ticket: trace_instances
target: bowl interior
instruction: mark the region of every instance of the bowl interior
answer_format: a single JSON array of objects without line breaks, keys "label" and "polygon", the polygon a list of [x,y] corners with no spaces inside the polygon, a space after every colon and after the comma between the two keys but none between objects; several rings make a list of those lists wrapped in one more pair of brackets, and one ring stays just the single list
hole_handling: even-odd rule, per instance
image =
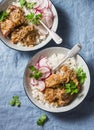
[{"label": "bowl interior", "polygon": [[67,53],[69,49],[58,47],[51,47],[53,48],[48,48],[41,51],[34,56],[29,62],[25,70],[24,77],[24,87],[27,94],[30,99],[35,105],[44,110],[51,112],[63,112],[68,111],[76,107],[77,106],[83,101],[87,94],[90,86],[90,75],[89,70],[87,65],[81,56],[79,55],[76,56],[75,59],[78,65],[82,67],[85,72],[86,72],[87,78],[83,86],[83,88],[82,92],[78,94],[78,95],[74,100],[73,102],[68,105],[63,107],[54,108],[50,108],[50,109],[37,101],[32,97],[31,90],[29,86],[28,85],[27,76],[28,78],[28,69],[27,69],[30,64],[30,63],[34,63],[32,64],[36,63],[40,56],[45,56],[49,57],[50,56],[54,53],[61,53],[65,54]]},{"label": "bowl interior", "polygon": [[[24,47],[18,46],[14,44],[12,44],[10,40],[6,38],[5,39],[0,31],[0,37],[3,42],[8,46],[13,49],[15,49],[21,51],[31,51],[36,50],[44,46],[51,40],[51,36],[49,34],[47,37],[45,41],[43,41],[39,44],[31,48],[32,47]],[[51,29],[55,32],[56,32],[58,25],[58,15],[56,10],[53,4],[52,5],[52,10],[54,17],[53,25]],[[8,6],[9,5],[10,5],[13,0],[5,0],[1,3],[0,7],[0,11],[5,10]]]}]

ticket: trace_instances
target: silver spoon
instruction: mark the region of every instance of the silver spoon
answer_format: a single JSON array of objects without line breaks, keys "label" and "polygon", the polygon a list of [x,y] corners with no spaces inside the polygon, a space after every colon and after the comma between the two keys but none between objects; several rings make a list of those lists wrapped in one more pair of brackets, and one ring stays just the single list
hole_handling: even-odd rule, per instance
[{"label": "silver spoon", "polygon": [[53,72],[56,72],[62,65],[68,58],[72,58],[74,56],[81,50],[82,46],[80,44],[76,44],[71,50],[69,50],[67,54],[59,64],[54,68],[53,67]]},{"label": "silver spoon", "polygon": [[60,36],[53,31],[48,28],[41,20],[40,22],[45,28],[49,33],[50,35],[57,44],[61,44],[63,40]]}]

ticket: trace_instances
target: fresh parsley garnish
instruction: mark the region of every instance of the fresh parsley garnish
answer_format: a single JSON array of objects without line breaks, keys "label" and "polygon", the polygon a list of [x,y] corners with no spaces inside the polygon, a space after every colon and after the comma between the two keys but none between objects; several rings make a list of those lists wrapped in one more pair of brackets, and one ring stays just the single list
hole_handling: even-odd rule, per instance
[{"label": "fresh parsley garnish", "polygon": [[36,79],[37,80],[42,77],[42,73],[32,65],[30,66],[29,67],[30,71],[31,70],[30,76],[32,79],[32,77]]},{"label": "fresh parsley garnish", "polygon": [[25,7],[24,6],[29,9],[33,9],[35,4],[37,3],[35,2],[30,2],[30,3],[25,0],[19,0],[20,2],[21,7]]},{"label": "fresh parsley garnish", "polygon": [[70,93],[71,95],[76,94],[80,91],[79,90],[76,85],[73,81],[68,82],[70,83],[65,84],[66,93]]},{"label": "fresh parsley garnish", "polygon": [[25,6],[26,4],[26,0],[19,0],[21,7]]},{"label": "fresh parsley garnish", "polygon": [[27,3],[26,6],[28,9],[33,9],[34,7],[35,4],[36,6],[36,2],[30,2],[32,3]]},{"label": "fresh parsley garnish", "polygon": [[9,105],[14,106],[20,107],[21,103],[18,96],[13,96],[11,100],[9,101]]},{"label": "fresh parsley garnish", "polygon": [[86,74],[81,67],[79,69],[78,67],[75,71],[77,75],[78,81],[79,79],[80,84],[84,84],[86,78],[87,78]]},{"label": "fresh parsley garnish", "polygon": [[46,122],[48,118],[46,114],[43,114],[37,121],[37,125],[42,126],[43,126],[45,122]]},{"label": "fresh parsley garnish", "polygon": [[19,0],[21,7],[25,6],[26,4],[26,0]]},{"label": "fresh parsley garnish", "polygon": [[26,18],[26,19],[34,24],[39,24],[42,17],[42,14],[37,14],[31,13],[27,15]]},{"label": "fresh parsley garnish", "polygon": [[5,11],[1,11],[0,14],[0,21],[2,21],[6,19],[8,15],[9,14]]}]

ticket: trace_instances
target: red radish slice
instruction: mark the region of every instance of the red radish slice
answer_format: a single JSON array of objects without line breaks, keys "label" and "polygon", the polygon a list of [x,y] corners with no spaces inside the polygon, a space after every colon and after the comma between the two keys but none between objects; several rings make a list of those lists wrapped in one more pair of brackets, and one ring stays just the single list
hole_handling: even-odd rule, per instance
[{"label": "red radish slice", "polygon": [[37,70],[38,68],[38,64],[37,62],[34,66]]},{"label": "red radish slice", "polygon": [[30,82],[32,85],[37,85],[38,83],[38,81],[36,79],[32,78],[31,77]]},{"label": "red radish slice", "polygon": [[41,71],[43,75],[41,79],[45,79],[49,77],[51,75],[51,71],[48,67],[44,66],[43,66],[39,68],[39,71]]},{"label": "red radish slice", "polygon": [[45,0],[38,0],[40,4],[38,8],[36,9],[42,10],[44,7]]},{"label": "red radish slice", "polygon": [[43,57],[43,58],[39,60],[39,67],[40,67],[44,66],[49,67],[48,63],[48,59],[45,57]]},{"label": "red radish slice", "polygon": [[39,82],[38,80],[38,85],[34,86],[39,90],[41,91],[45,90],[45,82],[41,80]]},{"label": "red radish slice", "polygon": [[53,18],[53,14],[51,10],[46,8],[43,10],[43,16],[45,17],[49,16],[47,17]]},{"label": "red radish slice", "polygon": [[46,24],[48,28],[51,28],[53,24],[53,19],[49,17],[45,17],[46,21]]},{"label": "red radish slice", "polygon": [[44,0],[45,2],[44,3],[44,7],[48,8],[49,5],[49,1],[48,0]]},{"label": "red radish slice", "polygon": [[50,0],[48,0],[48,8],[52,9],[51,8],[51,6],[52,4]]}]

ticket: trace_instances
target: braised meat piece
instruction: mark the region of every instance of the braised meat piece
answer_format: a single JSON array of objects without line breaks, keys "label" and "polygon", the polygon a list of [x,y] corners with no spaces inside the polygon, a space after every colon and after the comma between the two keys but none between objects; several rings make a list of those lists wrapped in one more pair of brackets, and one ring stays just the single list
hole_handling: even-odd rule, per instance
[{"label": "braised meat piece", "polygon": [[15,25],[15,27],[19,26],[25,23],[26,20],[25,19],[24,13],[22,9],[13,5],[11,5],[6,9],[8,10],[6,10],[9,15],[9,19],[13,21]]},{"label": "braised meat piece", "polygon": [[45,82],[46,86],[45,93],[45,99],[49,104],[52,103],[56,105],[57,106],[64,106],[68,104],[72,101],[75,96],[75,94],[72,95],[71,93],[66,93],[66,89],[65,84],[70,82],[71,81],[75,83],[78,90],[82,89],[81,88],[81,86],[79,85],[77,77],[75,71],[71,69],[66,66],[62,66],[59,71],[60,72],[58,72],[55,74],[53,74],[46,79]]},{"label": "braised meat piece", "polygon": [[45,91],[45,99],[49,102],[47,103],[52,103],[58,106],[64,106],[68,104],[72,101],[73,97],[73,95],[68,94],[67,95],[65,91],[67,91],[65,89],[58,86],[58,87],[53,89],[51,88],[47,88]]},{"label": "braised meat piece", "polygon": [[34,29],[31,33],[30,33],[23,39],[22,40],[22,44],[25,46],[29,46],[34,47],[32,46],[36,45],[36,38],[40,37],[39,36],[38,31]]},{"label": "braised meat piece", "polygon": [[53,87],[53,88],[57,86],[58,84],[62,83],[67,82],[67,77],[68,79],[67,75],[53,74],[52,75],[48,77],[45,81],[46,87]]},{"label": "braised meat piece", "polygon": [[14,29],[15,25],[11,20],[7,19],[4,21],[0,22],[0,26],[2,34],[6,37],[10,34],[10,32]]},{"label": "braised meat piece", "polygon": [[45,93],[45,97],[48,102],[51,103],[54,101],[54,90],[50,88],[49,88],[47,89],[46,89]]},{"label": "braised meat piece", "polygon": [[17,29],[14,30],[11,34],[11,41],[15,44],[18,42],[22,41],[24,38],[28,36],[28,34],[30,34],[33,30],[34,29],[33,25],[30,25],[26,26],[22,26]]},{"label": "braised meat piece", "polygon": [[26,20],[25,19],[24,13],[20,8],[13,5],[12,5],[8,7],[6,11],[8,14],[7,20],[6,18],[5,20],[0,22],[0,26],[2,34],[6,37],[15,29],[15,27],[19,26],[25,23]]}]

